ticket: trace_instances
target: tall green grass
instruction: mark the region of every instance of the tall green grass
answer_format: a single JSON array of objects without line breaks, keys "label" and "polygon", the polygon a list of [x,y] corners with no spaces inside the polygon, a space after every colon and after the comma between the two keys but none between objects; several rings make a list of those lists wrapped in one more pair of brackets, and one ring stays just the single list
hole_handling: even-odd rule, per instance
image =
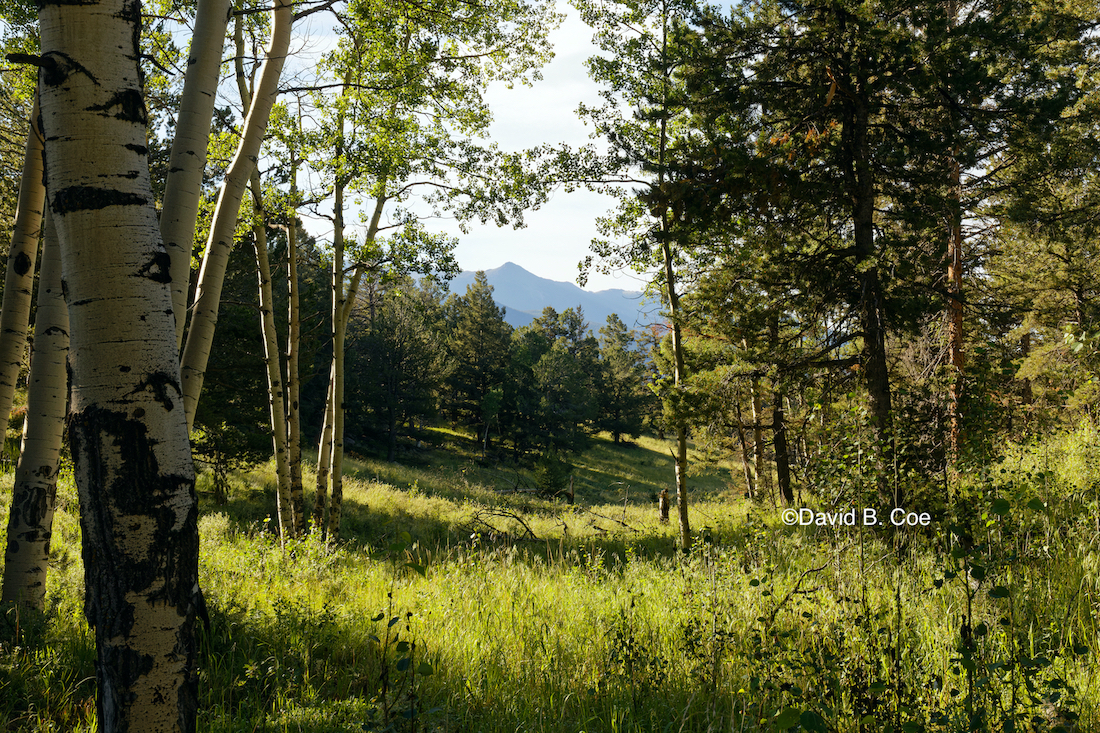
[{"label": "tall green grass", "polygon": [[[625,448],[601,442],[578,460],[573,506],[523,491],[523,473],[477,462],[476,451],[424,449],[409,467],[353,458],[345,486],[344,541],[334,546],[309,537],[280,545],[272,533],[271,467],[235,476],[229,505],[203,505],[201,577],[212,619],[200,662],[203,731],[592,731],[913,731],[1100,729],[1095,652],[1098,566],[1092,517],[1068,503],[1078,490],[1055,491],[1056,484],[1020,469],[992,470],[968,483],[969,517],[941,516],[923,530],[786,527],[774,509],[743,500],[724,467],[696,477],[691,518],[702,540],[690,556],[676,552],[674,529],[658,522],[650,495],[671,477],[671,456],[656,440]],[[0,648],[0,714],[12,731],[92,730],[92,642],[80,615],[80,560],[71,485],[64,486],[47,616],[26,624],[7,614]]]}]

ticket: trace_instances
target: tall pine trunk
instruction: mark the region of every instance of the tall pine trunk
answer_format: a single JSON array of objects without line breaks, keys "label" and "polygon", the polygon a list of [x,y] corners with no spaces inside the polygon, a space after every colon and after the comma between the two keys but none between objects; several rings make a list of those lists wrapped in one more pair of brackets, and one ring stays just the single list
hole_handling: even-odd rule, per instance
[{"label": "tall pine trunk", "polygon": [[62,442],[67,394],[66,360],[69,347],[68,312],[62,295],[60,254],[55,230],[47,213],[39,278],[37,308],[28,386],[28,398],[21,450],[14,483],[8,525],[2,600],[40,611],[44,610],[47,572],[56,499],[57,473]]},{"label": "tall pine trunk", "polygon": [[135,0],[87,0],[78,4],[43,4],[40,8],[42,57],[41,108],[46,144],[48,199],[60,242],[64,286],[71,324],[69,433],[80,500],[85,576],[85,614],[96,638],[98,729],[104,733],[131,731],[195,731],[197,711],[195,617],[199,601],[197,508],[194,471],[182,401],[168,256],[161,241],[148,168],[147,121],[139,63],[141,4]]},{"label": "tall pine trunk", "polygon": [[859,278],[860,295],[857,310],[863,338],[861,365],[875,439],[874,463],[878,497],[881,502],[892,507],[900,506],[903,499],[899,485],[891,482],[887,468],[892,463],[893,449],[892,402],[886,348],[885,300],[880,272],[876,260],[875,225],[874,219],[876,194],[875,173],[870,162],[870,124],[865,100],[857,99],[847,107],[842,134],[842,142],[846,155],[844,177],[851,201],[854,247]]},{"label": "tall pine trunk", "polygon": [[965,361],[963,347],[964,312],[962,295],[963,275],[963,240],[961,220],[961,183],[958,161],[951,160],[951,183],[953,208],[950,213],[947,255],[947,291],[948,297],[947,320],[947,330],[951,383],[949,389],[949,403],[950,417],[948,447],[948,462],[954,468],[958,463],[963,435],[961,406],[963,397]]},{"label": "tall pine trunk", "polygon": [[752,409],[753,421],[753,454],[758,486],[763,494],[775,503],[771,470],[767,463],[767,456],[763,426],[763,402],[759,378],[753,377],[751,384]]}]

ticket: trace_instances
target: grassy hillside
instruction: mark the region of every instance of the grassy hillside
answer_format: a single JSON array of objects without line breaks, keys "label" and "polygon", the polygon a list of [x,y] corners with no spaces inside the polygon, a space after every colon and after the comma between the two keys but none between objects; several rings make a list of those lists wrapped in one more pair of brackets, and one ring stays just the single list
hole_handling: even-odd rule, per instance
[{"label": "grassy hillside", "polygon": [[[212,621],[200,663],[203,731],[649,731],[1071,730],[1100,730],[1095,648],[1098,601],[1095,527],[1079,496],[1034,504],[1021,466],[1009,491],[993,480],[971,487],[976,514],[966,546],[951,539],[949,516],[919,530],[785,526],[777,509],[743,500],[723,467],[693,477],[692,523],[704,539],[689,557],[675,553],[675,529],[658,522],[652,496],[672,479],[668,446],[650,439],[628,448],[601,442],[577,461],[574,505],[530,494],[531,475],[478,463],[476,446],[462,436],[438,431],[404,455],[405,466],[353,458],[345,488],[345,541],[334,547],[310,538],[279,545],[271,532],[273,472],[269,467],[236,476],[230,504],[210,507],[203,493],[201,574]],[[62,488],[46,619],[25,619],[10,611],[0,622],[0,717],[11,731],[91,730],[94,653],[80,613],[81,577],[74,493],[68,480]]]}]

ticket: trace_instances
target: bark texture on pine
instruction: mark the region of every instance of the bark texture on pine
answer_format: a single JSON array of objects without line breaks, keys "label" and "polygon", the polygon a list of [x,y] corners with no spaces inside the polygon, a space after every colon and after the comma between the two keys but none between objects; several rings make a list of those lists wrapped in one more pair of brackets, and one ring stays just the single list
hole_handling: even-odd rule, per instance
[{"label": "bark texture on pine", "polygon": [[42,137],[38,128],[39,106],[37,98],[33,107],[27,139],[14,227],[8,257],[0,319],[0,417],[6,422],[9,417],[25,350],[33,285],[45,197]]},{"label": "bark texture on pine", "polygon": [[142,5],[136,0],[84,0],[80,3],[41,4],[40,19],[43,66],[40,74],[41,108],[46,150],[48,198],[60,242],[64,289],[71,323],[69,432],[80,501],[85,575],[85,612],[96,638],[98,730],[108,733],[136,731],[195,731],[197,707],[195,617],[199,601],[197,507],[187,426],[182,403],[168,255],[161,241],[150,183],[139,43]]},{"label": "bark texture on pine", "polygon": [[870,162],[869,115],[866,105],[859,100],[847,108],[842,134],[846,159],[844,165],[844,179],[850,196],[854,243],[860,286],[858,313],[863,339],[861,364],[877,446],[876,459],[877,489],[880,501],[894,507],[900,506],[903,499],[899,485],[890,481],[887,468],[892,462],[893,449],[892,401],[886,350],[885,298],[880,273],[877,265],[874,223],[876,193],[875,174]]},{"label": "bark texture on pine", "polygon": [[61,290],[61,263],[56,233],[47,214],[44,233],[33,344],[27,390],[28,394],[21,449],[14,482],[8,523],[2,600],[40,611],[44,610],[47,573],[56,498],[57,473],[63,437],[68,385],[66,363],[69,346],[68,313]]},{"label": "bark texture on pine", "polygon": [[790,460],[785,417],[783,406],[784,395],[778,390],[775,395],[775,403],[772,414],[773,418],[773,436],[777,481],[780,495],[785,504],[793,506],[794,496],[791,482],[790,467]]},{"label": "bark texture on pine", "polygon": [[[677,447],[675,455],[675,469],[677,509],[678,514],[681,550],[685,553],[690,552],[692,545],[692,538],[688,510],[688,485],[687,481],[688,459],[688,442],[687,429],[682,414],[674,416],[676,423]],[[666,239],[662,247],[665,278],[665,292],[669,306],[671,321],[672,346],[674,359],[674,383],[677,390],[682,389],[686,374],[686,369],[681,330],[679,322],[680,314],[679,296],[677,291],[671,246]],[[662,228],[667,231],[667,225]]]},{"label": "bark texture on pine", "polygon": [[184,331],[195,226],[202,193],[202,184],[226,30],[231,5],[230,0],[198,0],[194,27],[170,157],[162,204],[160,231],[170,258],[171,287],[176,324],[177,349],[182,345]]},{"label": "bark texture on pine", "polygon": [[193,424],[216,326],[222,288],[242,200],[258,155],[277,93],[277,87],[289,46],[293,17],[291,0],[276,0],[271,39],[244,125],[242,138],[227,172],[218,200],[197,284],[190,325],[181,359],[184,401],[189,430]]},{"label": "bark texture on pine", "polygon": [[949,358],[951,366],[951,384],[949,390],[950,423],[949,430],[949,461],[953,466],[958,462],[963,433],[961,406],[963,397],[965,360],[963,347],[964,327],[964,316],[962,291],[963,279],[963,241],[961,221],[961,188],[959,164],[952,160],[951,188],[955,208],[952,212],[948,236],[947,267],[947,280],[948,302],[947,327]]}]

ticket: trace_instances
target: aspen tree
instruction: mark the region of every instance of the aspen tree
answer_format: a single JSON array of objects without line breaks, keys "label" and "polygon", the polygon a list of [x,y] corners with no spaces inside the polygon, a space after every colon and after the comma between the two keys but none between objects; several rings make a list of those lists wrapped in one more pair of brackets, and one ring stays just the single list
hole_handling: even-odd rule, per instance
[{"label": "aspen tree", "polygon": [[[270,265],[268,259],[267,224],[263,198],[263,189],[258,166],[253,166],[249,182],[253,197],[253,246],[256,258],[260,315],[260,327],[264,345],[264,359],[267,375],[269,412],[276,469],[276,501],[281,541],[302,531],[300,517],[296,518],[292,501],[284,392],[280,354],[277,344]],[[235,60],[238,90],[243,108],[249,108],[254,98],[245,77],[243,61],[245,51],[241,19],[238,15],[235,26],[236,55]]]},{"label": "aspen tree", "polygon": [[8,258],[0,317],[0,415],[6,421],[10,413],[25,348],[45,194],[43,179],[42,138],[37,126],[39,107],[37,99],[32,110],[27,138],[14,227]]},{"label": "aspen tree", "polygon": [[69,347],[68,312],[62,295],[60,254],[55,230],[47,213],[44,233],[33,344],[28,385],[28,399],[20,454],[17,466],[8,523],[2,601],[15,602],[39,611],[44,611],[47,574],[60,452],[62,444],[67,391],[66,359]]},{"label": "aspen tree", "polygon": [[202,183],[226,29],[231,6],[230,0],[198,0],[193,35],[187,61],[187,71],[170,154],[168,175],[165,184],[160,222],[160,231],[171,260],[172,293],[178,347],[182,345],[185,324],[189,280],[196,220],[202,193]]},{"label": "aspen tree", "polygon": [[277,87],[289,47],[293,16],[291,0],[276,0],[273,14],[272,35],[243,128],[243,134],[220,191],[197,285],[190,325],[181,357],[181,364],[188,428],[192,428],[216,326],[222,287],[241,203],[259,152],[278,91]]},{"label": "aspen tree", "polygon": [[142,5],[134,0],[90,0],[80,3],[40,4],[41,49],[40,87],[49,205],[57,228],[71,328],[69,433],[80,500],[85,578],[85,614],[95,633],[97,656],[97,714],[99,731],[195,731],[197,706],[195,619],[199,602],[197,508],[194,471],[182,402],[168,256],[162,243],[151,190],[139,42]]}]

